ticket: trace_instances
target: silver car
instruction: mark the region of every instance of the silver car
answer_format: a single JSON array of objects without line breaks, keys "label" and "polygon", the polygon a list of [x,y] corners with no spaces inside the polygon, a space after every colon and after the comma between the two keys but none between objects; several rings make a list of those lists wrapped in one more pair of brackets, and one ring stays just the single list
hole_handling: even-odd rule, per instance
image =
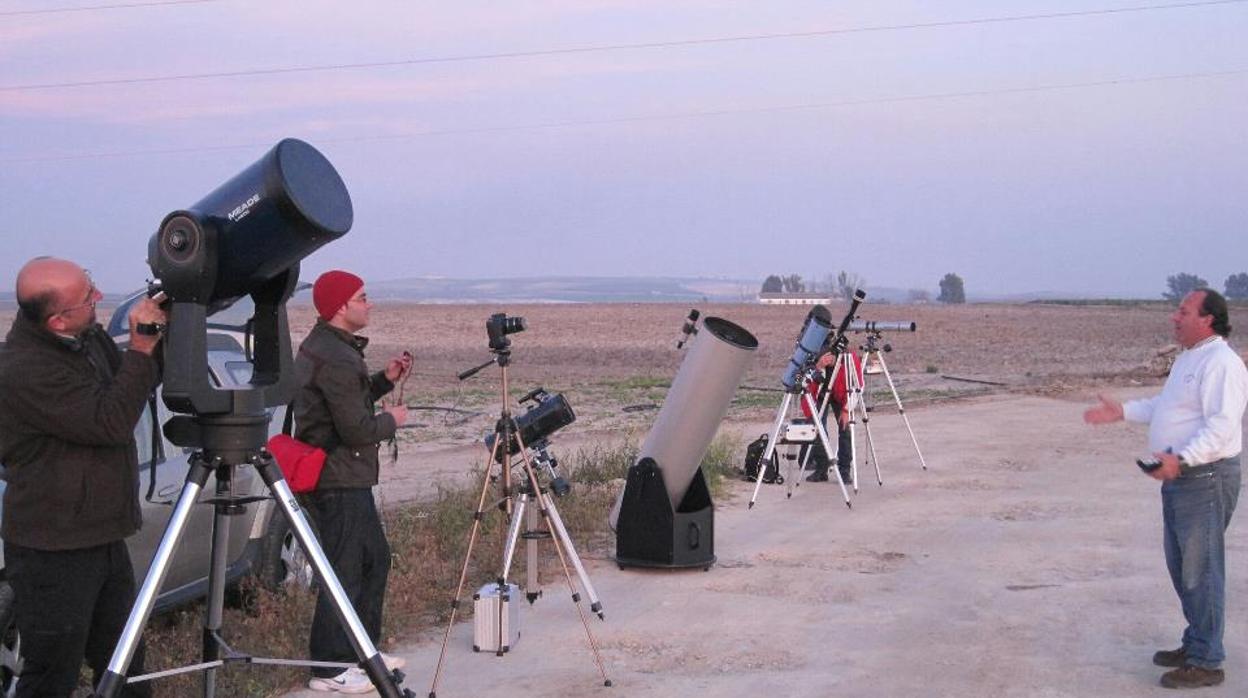
[{"label": "silver car", "polygon": [[[150,403],[135,428],[140,470],[140,497],[143,521],[141,530],[126,540],[139,583],[146,574],[185,481],[191,449],[176,446],[163,437],[160,427],[171,415],[158,394],[154,412]],[[234,584],[249,575],[256,575],[263,584],[274,588],[287,583],[308,584],[312,573],[289,527],[270,499],[247,505],[245,514],[230,518],[227,581]],[[155,604],[157,613],[203,597],[207,594],[211,538],[214,510],[208,503],[194,508]],[[208,365],[213,382],[220,388],[245,386],[251,376],[248,323],[253,311],[250,298],[243,298],[232,307],[213,315],[208,325]],[[21,642],[13,622],[15,612],[13,591],[3,577],[3,558],[0,550],[0,695],[12,695],[21,666]],[[239,466],[234,473],[234,493],[265,495],[265,485],[250,466]],[[130,307],[141,295],[135,293],[116,309],[107,329],[110,335],[123,346],[129,335],[126,320]],[[270,434],[280,432],[285,407],[270,410]],[[215,496],[215,479],[205,484],[201,501]],[[153,473],[156,483],[150,502],[145,498]],[[0,496],[5,485],[0,482]]]}]

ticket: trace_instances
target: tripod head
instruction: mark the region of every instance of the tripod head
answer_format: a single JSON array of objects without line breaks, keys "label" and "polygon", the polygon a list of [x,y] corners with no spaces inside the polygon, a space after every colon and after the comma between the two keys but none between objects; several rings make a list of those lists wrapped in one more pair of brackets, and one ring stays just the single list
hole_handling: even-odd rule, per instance
[{"label": "tripod head", "polygon": [[[545,472],[550,481],[549,488],[556,497],[563,497],[571,492],[572,486],[561,474],[558,469],[559,465],[556,456],[549,450],[550,442],[544,438],[527,445],[532,453],[531,460],[535,473]],[[521,486],[521,492],[530,487],[526,480]]]}]

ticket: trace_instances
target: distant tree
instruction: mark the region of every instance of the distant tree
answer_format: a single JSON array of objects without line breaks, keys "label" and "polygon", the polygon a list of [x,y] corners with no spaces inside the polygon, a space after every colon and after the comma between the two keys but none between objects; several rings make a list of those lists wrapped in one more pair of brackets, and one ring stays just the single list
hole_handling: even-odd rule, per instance
[{"label": "distant tree", "polygon": [[1165,299],[1173,301],[1179,301],[1190,292],[1198,288],[1207,288],[1209,284],[1205,280],[1195,275],[1181,272],[1177,274],[1167,277],[1167,285],[1169,290],[1162,294]]},{"label": "distant tree", "polygon": [[937,299],[940,302],[950,304],[958,304],[965,303],[964,283],[961,277],[955,273],[948,273],[939,281],[940,293]]},{"label": "distant tree", "polygon": [[855,291],[861,288],[865,285],[865,279],[856,273],[850,273],[842,270],[837,276],[836,281],[836,290],[840,297],[844,299],[851,299]]},{"label": "distant tree", "polygon": [[782,278],[783,290],[790,293],[799,293],[805,291],[805,285],[802,280],[802,277],[798,274],[791,274]]},{"label": "distant tree", "polygon": [[765,281],[763,282],[761,291],[764,293],[777,293],[782,291],[784,287],[783,281],[780,276],[772,274],[766,277]]},{"label": "distant tree", "polygon": [[908,292],[908,301],[912,303],[926,303],[930,301],[930,294],[927,290],[921,289],[910,289]]},{"label": "distant tree", "polygon": [[1248,273],[1242,272],[1228,276],[1224,285],[1225,296],[1229,299],[1241,300],[1248,299]]}]

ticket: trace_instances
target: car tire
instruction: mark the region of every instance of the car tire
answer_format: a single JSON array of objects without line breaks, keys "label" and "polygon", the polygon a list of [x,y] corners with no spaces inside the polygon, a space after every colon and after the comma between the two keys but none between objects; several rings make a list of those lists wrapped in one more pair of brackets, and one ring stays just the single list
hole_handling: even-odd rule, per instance
[{"label": "car tire", "polygon": [[15,623],[16,610],[13,590],[7,581],[0,581],[0,696],[10,697],[16,694],[17,679],[20,674],[22,666],[20,639]]},{"label": "car tire", "polygon": [[314,574],[313,569],[289,524],[279,511],[270,510],[270,516],[262,548],[258,577],[262,585],[272,590],[281,590],[291,588],[309,589],[313,586]]}]

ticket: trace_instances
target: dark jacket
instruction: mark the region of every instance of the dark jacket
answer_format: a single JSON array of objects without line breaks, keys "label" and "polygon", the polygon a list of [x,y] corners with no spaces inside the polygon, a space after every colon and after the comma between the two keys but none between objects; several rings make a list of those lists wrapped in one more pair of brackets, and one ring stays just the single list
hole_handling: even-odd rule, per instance
[{"label": "dark jacket", "polygon": [[295,369],[298,387],[294,402],[295,438],[324,449],[328,455],[316,489],[367,488],[377,484],[379,468],[378,449],[380,442],[395,436],[396,424],[391,414],[375,412],[374,403],[394,387],[381,371],[369,376],[362,352],[368,340],[336,328],[319,319],[316,325],[301,345],[295,359]]},{"label": "dark jacket", "polygon": [[121,351],[98,324],[76,341],[62,339],[18,315],[0,352],[0,462],[5,465],[6,479],[0,535],[5,541],[40,550],[69,550],[114,542],[133,534],[142,525],[138,497],[139,478],[134,429],[159,378],[157,361],[141,352]]}]

